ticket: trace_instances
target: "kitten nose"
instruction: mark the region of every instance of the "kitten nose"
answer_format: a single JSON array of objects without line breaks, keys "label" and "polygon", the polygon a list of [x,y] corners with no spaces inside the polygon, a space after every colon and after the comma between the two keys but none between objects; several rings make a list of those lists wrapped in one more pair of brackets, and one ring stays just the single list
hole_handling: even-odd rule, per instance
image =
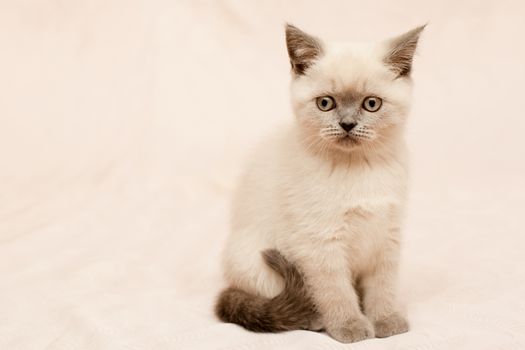
[{"label": "kitten nose", "polygon": [[350,123],[340,122],[339,124],[346,132],[350,132],[357,124],[358,123]]}]

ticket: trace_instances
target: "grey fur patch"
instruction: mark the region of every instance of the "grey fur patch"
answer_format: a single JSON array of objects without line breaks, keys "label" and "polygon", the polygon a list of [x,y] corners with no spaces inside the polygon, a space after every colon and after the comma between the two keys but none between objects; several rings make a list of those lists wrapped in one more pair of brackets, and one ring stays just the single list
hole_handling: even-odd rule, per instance
[{"label": "grey fur patch", "polygon": [[286,24],[286,42],[289,56],[293,72],[298,75],[302,75],[323,53],[323,48],[320,40],[302,31],[296,27],[290,24]]},{"label": "grey fur patch", "polygon": [[318,330],[319,315],[311,298],[308,294],[302,273],[278,251],[273,249],[262,252],[265,263],[285,279],[285,288],[280,294],[273,298],[266,298],[248,293],[240,289],[231,287],[221,292],[216,303],[215,312],[219,319],[225,322],[235,323],[249,330],[257,332],[277,332],[291,330],[305,329]]},{"label": "grey fur patch", "polygon": [[389,49],[384,59],[385,64],[391,67],[393,71],[397,73],[399,77],[407,76],[411,73],[413,58],[421,32],[427,25],[423,25],[407,32],[389,41]]}]

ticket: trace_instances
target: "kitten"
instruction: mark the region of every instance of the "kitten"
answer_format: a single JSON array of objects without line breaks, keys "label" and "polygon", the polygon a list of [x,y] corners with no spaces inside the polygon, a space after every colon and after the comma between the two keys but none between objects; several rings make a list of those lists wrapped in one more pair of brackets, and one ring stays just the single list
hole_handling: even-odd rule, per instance
[{"label": "kitten", "polygon": [[291,96],[296,123],[266,141],[253,156],[251,163],[243,177],[234,201],[231,233],[225,250],[224,261],[225,276],[231,287],[220,293],[215,312],[222,321],[237,323],[253,331],[279,331],[296,329],[325,330],[336,340],[347,343],[373,337],[385,337],[408,331],[408,324],[396,305],[396,277],[400,245],[400,231],[407,181],[407,160],[403,136],[404,125],[409,109],[412,83],[410,77],[413,57],[423,26],[381,43],[359,44],[339,44],[323,42],[291,25],[286,25],[286,41],[292,68]]}]

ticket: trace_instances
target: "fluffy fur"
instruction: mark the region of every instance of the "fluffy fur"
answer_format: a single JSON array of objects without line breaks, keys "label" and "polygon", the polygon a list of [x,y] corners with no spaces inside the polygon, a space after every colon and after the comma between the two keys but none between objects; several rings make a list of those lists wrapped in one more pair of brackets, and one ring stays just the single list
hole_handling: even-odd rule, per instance
[{"label": "fluffy fur", "polygon": [[305,285],[303,276],[296,266],[287,261],[276,249],[263,251],[263,258],[266,264],[281,276],[285,282],[285,287],[276,297],[268,298],[255,294],[251,294],[239,288],[231,287],[222,292],[216,305],[216,313],[221,320],[241,325],[249,330],[257,332],[275,332],[298,329],[313,329],[319,322],[319,315]]},{"label": "fluffy fur", "polygon": [[[376,336],[383,337],[407,331],[408,326],[396,303],[396,278],[400,245],[400,232],[407,182],[407,160],[403,136],[403,129],[409,108],[412,84],[409,76],[414,52],[422,27],[385,42],[362,44],[340,44],[324,42],[288,24],[287,29],[287,44],[292,67],[291,97],[296,123],[282,130],[262,144],[251,158],[251,162],[240,183],[233,205],[232,229],[224,254],[224,272],[231,289],[222,293],[217,305],[218,314],[223,320],[238,323],[249,329],[272,331],[303,328],[314,329],[324,328],[333,337],[342,342],[352,342]],[[307,293],[295,293],[284,271],[262,258],[260,252],[275,248],[290,261],[288,269],[296,265],[304,276]],[[273,315],[264,312],[265,323],[261,327],[261,309],[279,312],[267,306],[285,294],[289,300],[293,294],[305,307],[292,310],[313,310],[305,323],[305,313]],[[382,99],[381,108],[375,112],[368,112],[362,104],[368,95]],[[331,96],[337,105],[333,110],[323,111],[318,107],[318,97]],[[286,322],[282,317],[300,316],[301,322]],[[356,124],[349,132],[342,129],[342,123]],[[284,326],[266,320],[277,320]]]}]

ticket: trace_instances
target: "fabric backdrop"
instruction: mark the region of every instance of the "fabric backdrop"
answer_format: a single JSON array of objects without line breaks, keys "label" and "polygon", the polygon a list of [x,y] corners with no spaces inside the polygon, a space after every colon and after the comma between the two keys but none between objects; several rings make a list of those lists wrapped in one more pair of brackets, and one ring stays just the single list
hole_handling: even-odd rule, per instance
[{"label": "fabric backdrop", "polygon": [[[291,1],[72,0],[24,1],[0,0],[0,349],[18,350],[135,349],[521,349],[525,348],[525,185],[525,120],[523,91],[525,84],[525,3],[521,1]],[[265,134],[292,119],[288,93],[289,65],[284,42],[283,24],[286,20],[318,36],[340,40],[374,40],[389,37],[428,22],[414,65],[415,95],[407,136],[412,151],[410,204],[405,229],[400,294],[411,324],[411,332],[386,339],[373,339],[350,345],[341,345],[324,334],[302,331],[279,334],[253,334],[233,325],[219,323],[212,314],[213,299],[223,285],[218,262],[228,229],[228,208],[235,180],[251,147]]]}]

